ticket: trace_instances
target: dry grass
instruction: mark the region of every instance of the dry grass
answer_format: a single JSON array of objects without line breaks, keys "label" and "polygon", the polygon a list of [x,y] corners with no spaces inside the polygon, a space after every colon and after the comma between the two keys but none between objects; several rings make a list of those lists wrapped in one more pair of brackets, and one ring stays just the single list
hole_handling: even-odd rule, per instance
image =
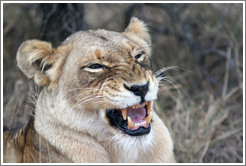
[{"label": "dry grass", "polygon": [[[41,9],[48,8],[47,6],[10,4],[4,4],[4,33],[4,53],[3,57],[4,65],[4,100],[4,127],[16,127],[25,123],[28,114],[21,103],[25,102],[29,87],[27,81],[16,67],[15,56],[18,47],[25,39],[36,38],[52,41],[54,46],[60,43],[72,30],[96,28],[105,28],[123,32],[125,25],[131,16],[136,16],[146,21],[149,25],[153,40],[153,53],[152,58],[154,71],[164,67],[177,66],[176,70],[170,69],[163,73],[168,80],[162,81],[159,92],[159,98],[155,106],[170,130],[174,141],[176,157],[178,162],[201,162],[238,163],[243,162],[243,80],[243,31],[243,11],[242,4],[125,4],[99,5],[95,4],[81,5],[76,7],[69,5],[59,8],[62,13],[53,13],[54,17],[58,15],[61,16],[73,10],[73,18],[65,26],[49,23],[45,25],[43,21],[49,13],[44,14]],[[50,4],[49,9],[55,7]],[[78,15],[75,11],[83,13]],[[78,20],[84,21],[78,23]]]},{"label": "dry grass", "polygon": [[[242,93],[242,87],[236,87],[226,94],[225,98],[220,98],[216,99],[210,94],[206,94],[194,96],[192,100],[185,98],[181,98],[173,96],[173,101],[175,105],[172,111],[167,111],[167,115],[163,113],[162,114],[164,120],[168,125],[171,130],[172,136],[175,141],[175,146],[178,162],[183,162],[242,162],[242,139],[242,133],[243,129],[242,124],[243,121],[241,108],[241,104],[239,103],[230,104],[230,100],[231,100]],[[161,108],[157,108],[160,112]],[[226,141],[227,145],[224,145]]]}]

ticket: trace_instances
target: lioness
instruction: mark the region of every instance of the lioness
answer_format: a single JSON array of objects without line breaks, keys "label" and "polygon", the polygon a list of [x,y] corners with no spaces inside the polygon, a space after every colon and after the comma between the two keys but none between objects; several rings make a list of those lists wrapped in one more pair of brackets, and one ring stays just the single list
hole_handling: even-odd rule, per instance
[{"label": "lioness", "polygon": [[4,155],[3,162],[94,162],[142,162],[175,162],[173,150],[173,144],[168,130],[153,109],[153,101],[157,98],[158,82],[152,71],[150,58],[151,52],[151,39],[146,25],[137,18],[132,18],[126,30],[121,33],[101,29],[97,30],[81,31],[71,35],[57,48],[52,48],[51,44],[43,41],[35,40],[28,40],[19,47],[17,54],[17,63],[19,68],[29,79],[33,79],[36,84],[43,88],[36,99],[34,115],[24,127],[17,131],[9,131],[4,133]]}]

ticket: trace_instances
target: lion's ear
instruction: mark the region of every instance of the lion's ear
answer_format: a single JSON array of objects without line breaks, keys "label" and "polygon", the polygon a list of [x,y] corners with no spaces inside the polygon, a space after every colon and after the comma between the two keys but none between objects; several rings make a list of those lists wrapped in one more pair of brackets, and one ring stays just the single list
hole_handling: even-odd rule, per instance
[{"label": "lion's ear", "polygon": [[29,79],[33,79],[37,85],[42,86],[47,86],[50,84],[51,80],[50,76],[48,75],[46,71],[50,69],[54,64],[57,60],[58,56],[54,54],[55,50],[53,49],[52,48],[51,44],[47,42],[36,40],[29,40],[22,43],[17,52],[17,64],[20,69]]},{"label": "lion's ear", "polygon": [[136,17],[132,17],[129,24],[125,30],[125,33],[133,34],[134,35],[139,36],[137,37],[144,39],[149,45],[151,42],[151,38],[147,27],[145,23],[137,18]]}]

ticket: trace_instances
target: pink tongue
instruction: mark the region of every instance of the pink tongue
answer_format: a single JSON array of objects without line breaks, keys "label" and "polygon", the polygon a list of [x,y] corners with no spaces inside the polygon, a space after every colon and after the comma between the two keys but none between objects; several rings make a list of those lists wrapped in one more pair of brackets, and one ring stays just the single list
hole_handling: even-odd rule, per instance
[{"label": "pink tongue", "polygon": [[131,109],[133,108],[127,108],[127,116],[131,116],[130,117],[134,124],[141,122],[142,122],[146,115],[146,111],[145,108]]}]

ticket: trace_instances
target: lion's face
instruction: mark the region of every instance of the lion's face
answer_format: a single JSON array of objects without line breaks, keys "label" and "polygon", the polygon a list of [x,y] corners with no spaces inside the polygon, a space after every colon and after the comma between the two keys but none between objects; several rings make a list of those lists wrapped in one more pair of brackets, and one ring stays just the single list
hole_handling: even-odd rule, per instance
[{"label": "lion's face", "polygon": [[[121,33],[104,30],[91,31],[85,32],[78,32],[72,35],[63,42],[56,50],[50,51],[46,49],[34,54],[30,59],[32,66],[28,67],[21,65],[21,60],[18,60],[19,66],[29,78],[34,78],[36,83],[47,87],[52,95],[57,97],[57,101],[64,102],[69,105],[69,111],[77,113],[77,116],[83,116],[78,112],[86,112],[94,114],[101,114],[94,120],[102,121],[111,127],[115,131],[122,131],[127,134],[132,135],[137,135],[148,134],[151,129],[151,113],[152,101],[156,99],[158,88],[158,82],[151,69],[151,65],[150,56],[151,52],[149,35],[145,26],[142,22],[136,19],[132,19],[130,24],[125,32]],[[36,43],[40,41],[34,41],[36,45],[32,43],[32,47],[25,43],[19,50],[19,57],[22,54],[27,56],[25,50],[27,46],[33,49],[48,48],[44,44]],[[42,62],[37,64],[42,66],[40,71],[30,72],[30,68],[34,70],[34,64],[38,61]],[[41,56],[42,53],[49,54],[54,54],[51,56]]]}]

